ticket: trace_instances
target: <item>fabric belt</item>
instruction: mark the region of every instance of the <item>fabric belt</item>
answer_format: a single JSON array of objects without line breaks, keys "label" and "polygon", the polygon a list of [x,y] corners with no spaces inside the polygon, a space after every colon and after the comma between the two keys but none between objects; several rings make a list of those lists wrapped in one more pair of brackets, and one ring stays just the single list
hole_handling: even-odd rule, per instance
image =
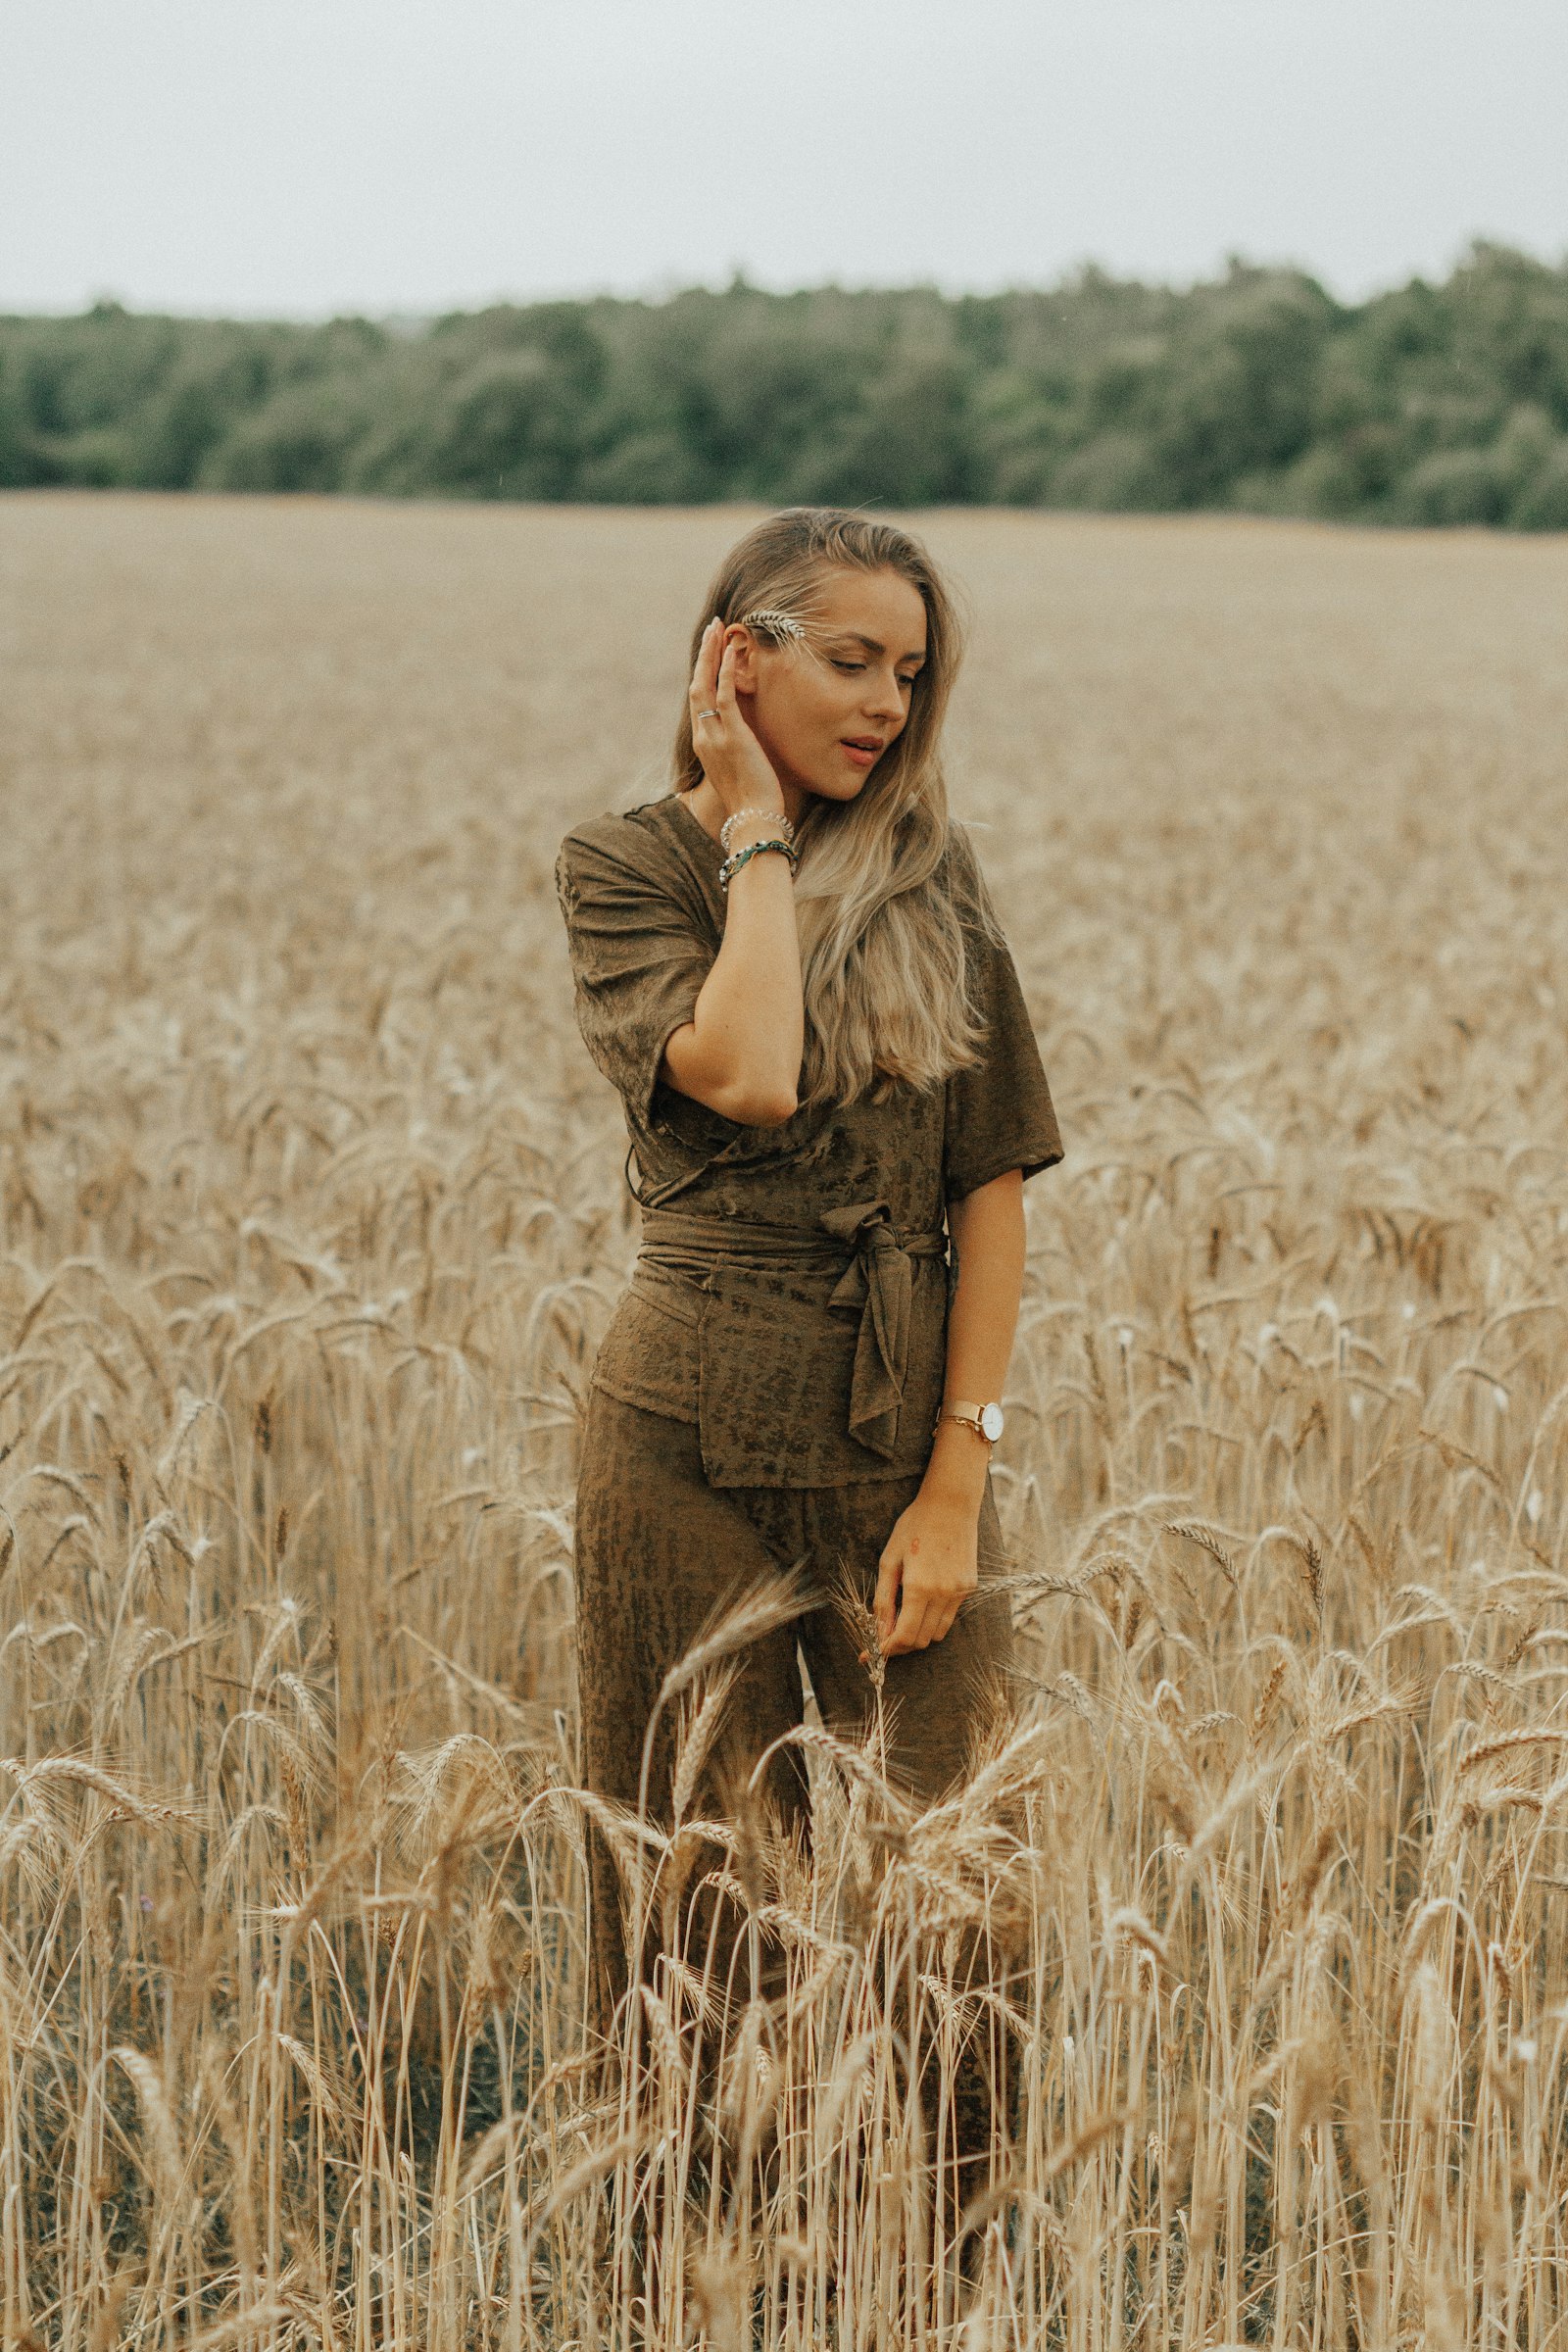
[{"label": "fabric belt", "polygon": [[900,1232],[883,1200],[848,1204],[823,1213],[818,1230],[735,1218],[699,1216],[676,1210],[645,1208],[637,1272],[710,1292],[719,1270],[767,1275],[783,1271],[839,1277],[826,1302],[828,1306],[859,1311],[848,1426],[853,1437],[886,1458],[893,1453],[908,1363],[914,1260],[946,1256],[945,1231]]}]

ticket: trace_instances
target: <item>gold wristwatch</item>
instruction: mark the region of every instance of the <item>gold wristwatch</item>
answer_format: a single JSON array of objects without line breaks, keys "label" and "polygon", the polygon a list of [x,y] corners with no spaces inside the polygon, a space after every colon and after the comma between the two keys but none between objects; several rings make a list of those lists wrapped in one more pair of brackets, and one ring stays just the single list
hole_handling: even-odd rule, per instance
[{"label": "gold wristwatch", "polygon": [[992,1401],[976,1404],[965,1400],[943,1404],[936,1419],[938,1427],[945,1420],[956,1420],[972,1429],[993,1447],[1002,1436],[1004,1428],[1004,1413],[1000,1402]]}]

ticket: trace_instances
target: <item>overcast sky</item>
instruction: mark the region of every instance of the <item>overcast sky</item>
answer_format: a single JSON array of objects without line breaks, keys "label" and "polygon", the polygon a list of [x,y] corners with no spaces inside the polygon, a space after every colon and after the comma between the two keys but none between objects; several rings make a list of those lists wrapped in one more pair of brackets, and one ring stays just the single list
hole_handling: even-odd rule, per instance
[{"label": "overcast sky", "polygon": [[109,293],[135,307],[240,314],[417,313],[513,296],[724,282],[738,267],[763,286],[934,280],[950,288],[1050,282],[1088,258],[1116,270],[1182,282],[1216,270],[1229,252],[1306,264],[1344,296],[1446,269],[1477,233],[1560,261],[1568,247],[1568,0],[0,0],[0,309],[68,310]]}]

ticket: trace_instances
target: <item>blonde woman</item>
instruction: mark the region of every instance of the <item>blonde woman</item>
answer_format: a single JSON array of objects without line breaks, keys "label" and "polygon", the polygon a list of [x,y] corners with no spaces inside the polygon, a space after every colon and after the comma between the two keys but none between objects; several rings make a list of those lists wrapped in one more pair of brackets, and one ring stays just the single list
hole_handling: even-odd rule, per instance
[{"label": "blonde woman", "polygon": [[[800,1651],[824,1721],[855,1736],[869,1722],[881,1664],[889,1774],[927,1800],[951,1788],[1011,1654],[1002,1541],[988,1475],[1025,1262],[1022,1181],[1061,1157],[1056,1119],[1014,969],[963,831],[949,817],[938,745],[959,647],[953,605],[924,548],[888,521],[805,508],[770,516],[736,545],[711,587],[697,631],[669,795],[579,826],[564,842],[557,872],[585,1044],[623,1098],[643,1216],[642,1251],[592,1372],[576,1511],[577,1628],[584,1779],[600,1794],[669,1820],[676,1708],[656,1705],[662,1679],[733,1596],[771,1573],[799,1571],[807,1606],[745,1645],[709,1779],[733,1791],[764,1757],[760,1782],[787,1830],[809,1837],[804,1752],[786,1737],[804,1713]],[[595,2011],[607,2034],[631,1971],[618,1878],[608,1845],[592,1833],[590,1906]],[[745,1940],[710,1910],[688,1960],[744,1998]],[[989,2117],[958,2117],[959,2158],[981,2165]],[[833,1602],[848,1587],[871,1609],[874,1644],[864,1617]]]}]

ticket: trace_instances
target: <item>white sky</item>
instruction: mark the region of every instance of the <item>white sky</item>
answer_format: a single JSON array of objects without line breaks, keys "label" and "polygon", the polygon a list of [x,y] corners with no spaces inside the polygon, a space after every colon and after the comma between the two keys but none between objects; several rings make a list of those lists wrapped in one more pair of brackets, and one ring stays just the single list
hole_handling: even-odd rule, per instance
[{"label": "white sky", "polygon": [[1178,282],[1220,268],[1227,253],[1304,263],[1347,297],[1448,266],[1477,232],[1559,261],[1568,250],[1568,0],[0,0],[0,309],[65,310],[108,292],[135,307],[238,314],[427,311],[508,296],[723,282],[737,266],[764,286],[934,280],[950,288],[1050,282],[1081,261]]}]

